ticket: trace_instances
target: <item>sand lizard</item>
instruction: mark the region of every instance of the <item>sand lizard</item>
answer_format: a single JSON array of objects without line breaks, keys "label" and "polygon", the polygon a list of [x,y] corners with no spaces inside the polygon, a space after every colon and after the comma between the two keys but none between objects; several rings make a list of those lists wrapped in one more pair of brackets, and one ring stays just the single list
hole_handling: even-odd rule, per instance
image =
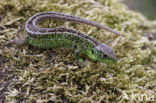
[{"label": "sand lizard", "polygon": [[121,36],[122,34],[106,26],[100,24],[96,22],[84,19],[80,17],[70,15],[61,13],[53,12],[44,12],[36,14],[28,19],[25,26],[25,31],[26,31],[28,35],[25,39],[21,40],[13,40],[12,43],[14,43],[18,45],[24,44],[28,44],[33,46],[35,47],[47,49],[54,48],[59,48],[63,47],[65,48],[69,48],[75,51],[75,55],[76,59],[81,59],[81,55],[84,54],[88,56],[91,60],[96,61],[107,63],[111,63],[117,60],[117,59],[114,52],[111,47],[103,43],[101,43],[90,37],[82,33],[72,29],[60,27],[52,28],[41,28],[37,26],[38,23],[44,20],[48,20],[50,19],[57,20],[68,21],[86,24],[90,25],[95,26],[101,29],[104,29],[111,32]]}]

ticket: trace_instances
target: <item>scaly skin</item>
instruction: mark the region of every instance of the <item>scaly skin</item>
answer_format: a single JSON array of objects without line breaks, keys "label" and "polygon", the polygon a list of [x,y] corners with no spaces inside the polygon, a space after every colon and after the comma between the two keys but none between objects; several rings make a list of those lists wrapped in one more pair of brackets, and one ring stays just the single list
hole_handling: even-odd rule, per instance
[{"label": "scaly skin", "polygon": [[80,59],[82,54],[84,55],[84,54],[88,56],[91,60],[96,61],[98,61],[106,63],[111,63],[117,60],[117,59],[112,49],[108,45],[101,43],[100,43],[92,38],[74,30],[66,28],[39,28],[37,25],[37,23],[42,21],[44,20],[51,19],[60,20],[76,22],[90,25],[98,27],[98,28],[107,30],[113,33],[117,34],[121,36],[121,34],[105,26],[99,24],[95,22],[91,21],[78,17],[60,13],[52,12],[42,12],[44,13],[39,13],[33,16],[28,20],[26,24],[25,29],[28,35],[28,37],[22,41],[20,40],[11,41],[14,42],[16,44],[29,44],[35,47],[48,49],[53,48],[59,48],[63,47],[65,48],[69,48],[75,51],[75,53],[76,59]]}]

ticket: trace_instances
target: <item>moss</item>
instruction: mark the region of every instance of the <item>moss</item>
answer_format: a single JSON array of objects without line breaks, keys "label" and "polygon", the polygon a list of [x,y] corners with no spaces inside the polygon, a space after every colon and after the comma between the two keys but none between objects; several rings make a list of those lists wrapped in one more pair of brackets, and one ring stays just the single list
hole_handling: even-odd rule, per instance
[{"label": "moss", "polygon": [[[139,102],[139,100],[133,101],[131,97],[133,90],[135,94],[146,94],[151,96],[155,96],[155,101],[156,99],[155,91],[156,93],[156,73],[155,40],[151,41],[143,35],[144,30],[155,34],[156,22],[147,20],[143,15],[129,10],[117,0],[49,0],[45,1],[27,0],[6,0],[0,0],[0,13],[2,17],[0,27],[0,62],[1,71],[7,70],[8,75],[0,80],[0,86],[3,91],[0,91],[6,98],[7,103],[16,102],[26,102],[30,103],[35,102],[42,102],[40,103],[49,102],[90,103],[100,102],[98,103],[109,102]],[[118,58],[118,62],[114,64],[95,63],[87,59],[85,60],[83,68],[74,64],[74,59],[73,52],[67,49],[40,50],[29,46],[24,46],[20,47],[16,46],[4,46],[5,43],[14,38],[24,38],[26,35],[23,29],[24,24],[29,17],[36,13],[44,11],[52,11],[61,12],[83,17],[100,23],[108,26],[124,34],[124,36],[120,37],[104,30],[100,30],[97,28],[80,24],[72,23],[50,21],[49,23],[45,22],[42,26],[53,27],[62,25],[68,27],[73,28],[95,38],[97,40],[111,46],[115,51]],[[123,98],[126,94],[130,98],[128,99]],[[5,81],[11,84],[9,85],[4,85]],[[2,72],[0,72],[1,77]]]}]

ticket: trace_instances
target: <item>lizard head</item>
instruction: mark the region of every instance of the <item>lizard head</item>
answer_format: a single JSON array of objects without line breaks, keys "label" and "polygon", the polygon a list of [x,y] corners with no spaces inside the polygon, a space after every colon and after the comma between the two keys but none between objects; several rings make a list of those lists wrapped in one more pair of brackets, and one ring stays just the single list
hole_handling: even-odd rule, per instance
[{"label": "lizard head", "polygon": [[88,57],[93,60],[96,61],[98,61],[106,63],[112,63],[116,61],[117,59],[113,50],[113,49],[108,46],[108,45],[102,43],[98,45],[94,47],[95,48],[91,51],[93,52],[88,53]]}]

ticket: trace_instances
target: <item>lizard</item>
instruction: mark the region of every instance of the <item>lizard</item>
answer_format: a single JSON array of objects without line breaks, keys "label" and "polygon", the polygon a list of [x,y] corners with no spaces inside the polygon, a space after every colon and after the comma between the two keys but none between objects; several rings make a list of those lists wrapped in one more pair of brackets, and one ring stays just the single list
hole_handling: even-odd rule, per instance
[{"label": "lizard", "polygon": [[74,50],[74,52],[76,60],[80,60],[82,59],[82,55],[85,55],[90,59],[97,62],[109,63],[113,63],[118,60],[112,48],[109,46],[103,43],[101,43],[93,38],[90,37],[82,33],[75,30],[63,27],[49,28],[41,28],[37,26],[38,23],[43,21],[46,20],[52,19],[53,20],[68,21],[85,24],[94,26],[101,29],[104,29],[115,34],[122,36],[122,34],[106,26],[102,25],[99,23],[89,20],[76,16],[74,16],[67,14],[55,12],[42,12],[34,15],[28,19],[25,25],[25,30],[28,36],[23,39],[19,39],[11,40],[10,43],[11,45],[12,43],[18,45],[28,44],[38,48],[48,49],[55,48],[68,48],[72,50]]}]

